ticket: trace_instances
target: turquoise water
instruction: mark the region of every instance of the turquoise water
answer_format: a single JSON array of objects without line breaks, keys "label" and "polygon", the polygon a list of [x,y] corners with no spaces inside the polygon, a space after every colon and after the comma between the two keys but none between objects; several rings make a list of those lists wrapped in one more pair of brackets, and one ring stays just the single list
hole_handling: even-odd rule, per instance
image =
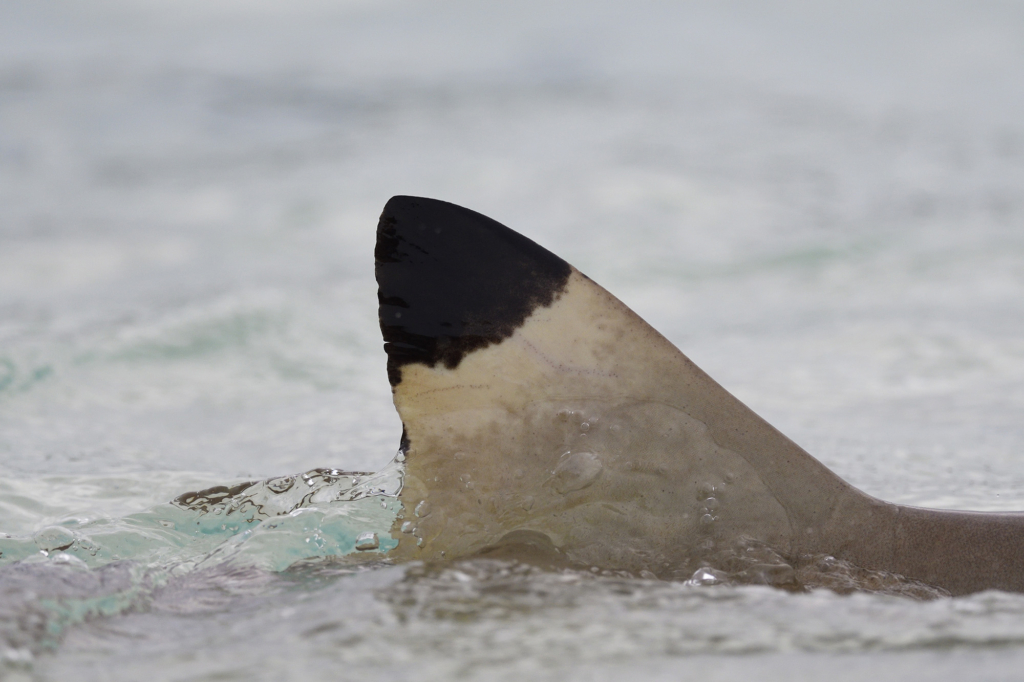
[{"label": "turquoise water", "polygon": [[[372,254],[376,218],[388,197],[402,192],[448,199],[491,215],[563,256],[625,301],[721,383],[846,479],[874,495],[901,503],[987,510],[1024,509],[1024,89],[1024,8],[1013,2],[845,3],[519,3],[505,7],[467,3],[120,3],[6,3],[0,11],[0,675],[11,680],[416,679],[793,679],[1015,679],[1024,651],[1023,598],[997,593],[924,601],[871,593],[789,592],[763,587],[664,582],[589,571],[548,572],[491,559],[440,567],[383,563],[400,478],[390,464],[402,430],[390,399],[377,323]],[[377,533],[377,548],[354,549],[363,533]]]},{"label": "turquoise water", "polygon": [[[48,508],[49,514],[62,520],[52,526],[19,528],[12,523],[0,541],[0,563],[54,563],[95,569],[117,561],[133,561],[161,567],[172,573],[215,565],[227,561],[254,566],[269,571],[282,571],[298,560],[321,557],[341,557],[368,550],[380,555],[397,545],[388,532],[402,506],[398,500],[403,472],[399,463],[394,462],[375,474],[320,470],[262,481],[246,481],[183,493],[170,502],[127,515],[112,517],[101,514],[86,516],[80,499],[64,513]],[[11,515],[32,516],[33,488],[45,490],[46,495],[59,495],[62,480],[46,480],[4,491]],[[123,483],[103,479],[91,482],[95,488],[119,489]],[[77,478],[72,483],[76,491],[88,490],[90,481]],[[358,547],[361,536],[370,534],[369,547]]]}]

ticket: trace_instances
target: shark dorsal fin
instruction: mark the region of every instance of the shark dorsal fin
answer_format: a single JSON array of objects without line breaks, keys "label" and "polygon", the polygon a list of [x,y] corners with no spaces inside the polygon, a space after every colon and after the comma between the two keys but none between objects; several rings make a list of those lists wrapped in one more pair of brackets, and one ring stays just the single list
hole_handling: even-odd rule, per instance
[{"label": "shark dorsal fin", "polygon": [[501,224],[465,208],[432,199],[398,196],[389,200],[379,221],[376,256],[381,322],[394,401],[404,425],[403,447],[407,468],[402,498],[407,516],[396,525],[397,557],[431,559],[474,554],[513,533],[543,534],[563,554],[579,564],[673,576],[692,571],[709,553],[739,538],[764,544],[785,556],[830,554],[869,568],[900,568],[900,507],[873,499],[847,484],[726,391],[630,309],[565,261]]}]

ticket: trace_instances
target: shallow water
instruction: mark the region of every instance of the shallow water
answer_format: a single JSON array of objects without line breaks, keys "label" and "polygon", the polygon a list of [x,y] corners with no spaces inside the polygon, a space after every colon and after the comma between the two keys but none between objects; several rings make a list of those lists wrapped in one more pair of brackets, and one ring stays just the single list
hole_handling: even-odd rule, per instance
[{"label": "shallow water", "polygon": [[[1024,6],[1013,2],[847,3],[518,3],[505,8],[458,2],[237,3],[5,3],[0,10],[0,534],[0,638],[0,676],[12,679],[269,679],[309,677],[416,679],[783,679],[827,673],[833,679],[1013,679],[1024,658],[1024,597],[997,593],[924,601],[872,593],[792,592],[759,586],[699,585],[475,560],[444,568],[374,564],[375,549],[352,552],[359,535],[390,526],[394,488],[347,500],[353,482],[329,471],[378,471],[391,461],[402,429],[391,405],[377,323],[371,255],[377,214],[389,196],[403,192],[447,199],[491,215],[564,257],[625,301],[728,389],[849,481],[871,494],[905,504],[991,510],[1024,509],[1024,101]],[[282,494],[258,488],[229,498],[289,502],[235,511],[236,523],[177,499],[186,492],[295,477]]]}]

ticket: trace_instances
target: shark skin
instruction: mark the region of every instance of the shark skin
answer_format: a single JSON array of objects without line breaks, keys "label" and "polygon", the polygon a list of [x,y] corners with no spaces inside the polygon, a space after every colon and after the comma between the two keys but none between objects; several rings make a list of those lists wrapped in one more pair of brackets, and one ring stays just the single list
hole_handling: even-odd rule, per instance
[{"label": "shark skin", "polygon": [[676,578],[706,563],[715,552],[740,542],[760,544],[787,558],[827,555],[868,570],[898,574],[956,595],[990,589],[1024,592],[1024,513],[983,513],[919,509],[880,501],[853,488],[734,397],[620,301],[562,259],[501,224],[465,208],[433,199],[397,196],[387,202],[379,222],[375,255],[380,319],[394,401],[404,427],[401,446],[406,468],[401,498],[405,512],[391,531],[398,544],[389,554],[399,560],[455,560],[516,542],[557,555],[571,564]]}]

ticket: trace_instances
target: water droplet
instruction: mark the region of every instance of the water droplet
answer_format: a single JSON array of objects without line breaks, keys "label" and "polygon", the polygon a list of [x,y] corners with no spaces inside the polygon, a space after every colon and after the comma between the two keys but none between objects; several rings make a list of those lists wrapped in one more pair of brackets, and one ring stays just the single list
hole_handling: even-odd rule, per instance
[{"label": "water droplet", "polygon": [[358,535],[355,544],[355,548],[360,551],[364,551],[376,549],[379,547],[379,542],[378,535],[373,532],[365,532]]},{"label": "water droplet", "polygon": [[716,497],[708,497],[704,502],[704,506],[708,513],[712,513],[718,509],[719,503]]},{"label": "water droplet", "polygon": [[395,461],[401,463],[405,462],[406,460],[406,456],[404,452],[400,450],[399,450],[396,455],[395,457]]},{"label": "water droplet", "polygon": [[406,521],[402,523],[402,524],[400,529],[402,533],[407,534],[413,533],[415,530],[415,525],[410,521]]},{"label": "water droplet", "polygon": [[278,494],[286,492],[293,487],[294,482],[294,478],[289,476],[287,477],[282,477],[274,479],[268,482],[265,486],[272,492]]},{"label": "water droplet", "polygon": [[425,499],[416,506],[414,511],[416,516],[420,518],[428,517],[431,512],[431,508],[429,504]]},{"label": "water droplet", "polygon": [[416,543],[417,547],[422,547],[424,543],[424,542],[423,538],[418,538]]},{"label": "water droplet", "polygon": [[382,500],[381,503],[381,507],[385,509],[387,508],[387,502],[384,500]]},{"label": "water droplet", "polygon": [[700,519],[700,524],[703,526],[709,526],[715,521],[715,517],[710,514],[703,514]]},{"label": "water droplet", "polygon": [[585,433],[589,431],[591,425],[587,422],[583,422],[580,426],[580,431]]}]

